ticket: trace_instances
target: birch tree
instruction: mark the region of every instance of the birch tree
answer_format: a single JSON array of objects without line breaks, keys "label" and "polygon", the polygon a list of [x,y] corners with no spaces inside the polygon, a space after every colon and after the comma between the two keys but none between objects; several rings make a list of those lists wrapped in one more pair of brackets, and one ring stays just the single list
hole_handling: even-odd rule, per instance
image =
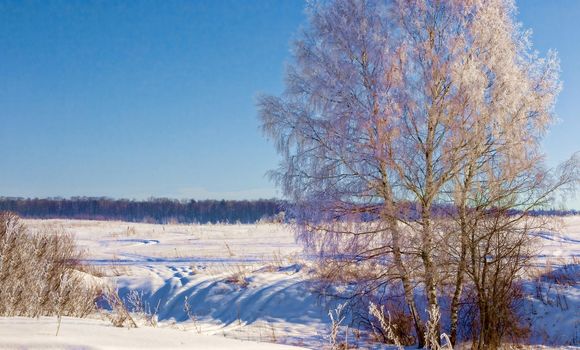
[{"label": "birch tree", "polygon": [[[556,54],[540,57],[532,48],[529,32],[515,21],[516,6],[510,0],[397,0],[387,1],[337,0],[313,2],[308,7],[308,24],[294,45],[293,61],[288,67],[285,92],[280,96],[262,96],[258,104],[265,133],[276,145],[283,159],[273,175],[294,205],[299,238],[322,257],[349,257],[358,262],[373,260],[381,264],[392,263],[403,288],[409,313],[414,321],[419,347],[424,344],[425,324],[435,325],[435,334],[440,332],[439,320],[423,320],[414,298],[417,284],[423,289],[429,313],[440,314],[441,286],[449,282],[449,271],[442,272],[438,262],[453,256],[455,263],[451,309],[451,337],[455,343],[459,302],[471,254],[483,254],[473,251],[472,237],[479,222],[499,206],[505,215],[511,209],[537,207],[552,189],[547,183],[547,172],[543,167],[539,143],[553,120],[553,104],[560,87]],[[443,241],[449,241],[448,222],[451,218],[458,223],[452,250],[443,247]],[[421,271],[408,271],[408,259],[419,260]],[[438,208],[454,208],[444,215]]]}]

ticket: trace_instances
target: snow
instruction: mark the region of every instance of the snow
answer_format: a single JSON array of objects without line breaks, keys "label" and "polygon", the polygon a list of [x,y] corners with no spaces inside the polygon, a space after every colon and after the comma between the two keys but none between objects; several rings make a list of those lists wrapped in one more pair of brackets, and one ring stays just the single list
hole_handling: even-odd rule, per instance
[{"label": "snow", "polygon": [[555,218],[552,230],[545,232],[539,232],[535,234],[539,239],[539,261],[543,263],[553,264],[558,265],[564,261],[568,260],[573,257],[580,258],[580,216],[563,217]]},{"label": "snow", "polygon": [[[336,305],[311,290],[308,283],[308,257],[304,256],[289,227],[277,224],[239,225],[164,225],[118,222],[69,220],[26,220],[27,225],[35,231],[49,224],[75,235],[80,247],[86,251],[86,262],[103,270],[109,283],[116,285],[121,296],[138,290],[149,309],[158,309],[158,328],[144,327],[129,330],[114,328],[102,320],[88,319],[82,320],[64,319],[59,336],[55,338],[56,318],[26,319],[20,318],[0,319],[0,349],[12,345],[33,348],[71,348],[104,349],[142,347],[170,348],[194,344],[191,348],[282,349],[279,344],[295,345],[310,348],[322,348],[328,344],[329,325],[328,310]],[[577,278],[567,284],[553,284],[553,276],[526,282],[525,287],[530,296],[522,306],[529,318],[533,331],[530,339],[533,344],[554,344],[562,346],[579,343],[580,337],[580,291]],[[571,259],[580,258],[580,216],[562,218],[553,231],[538,233],[540,255],[535,262],[540,272],[551,266],[559,267],[555,274],[578,276],[578,262],[570,266]],[[185,310],[186,297],[190,308],[189,313]]]},{"label": "snow", "polygon": [[567,345],[580,343],[580,216],[559,218],[559,226],[552,232],[544,232],[539,234],[541,251],[537,260],[538,274],[533,280],[525,283],[524,288],[529,295],[522,307],[532,325],[531,344],[556,344]]},{"label": "snow", "polygon": [[247,350],[297,350],[301,348],[281,345],[239,340],[222,337],[201,335],[172,328],[142,328],[130,329],[113,327],[108,322],[90,319],[75,319],[66,317],[62,319],[58,336],[56,333],[58,325],[55,318],[43,317],[39,319],[16,317],[12,318],[0,318],[0,349],[75,349],[98,350],[135,349],[205,349],[228,350],[234,349]]},{"label": "snow", "polygon": [[[140,292],[147,308],[158,311],[160,327],[177,327],[190,333],[268,342],[314,346],[328,343],[326,338],[328,321],[327,306],[319,296],[311,292],[305,277],[302,250],[288,226],[270,224],[248,225],[165,225],[119,222],[67,220],[26,220],[27,225],[34,231],[49,225],[75,235],[78,245],[87,252],[85,262],[103,269],[110,283],[116,286],[122,297],[135,290]],[[186,296],[195,320],[191,320],[185,309]]]}]

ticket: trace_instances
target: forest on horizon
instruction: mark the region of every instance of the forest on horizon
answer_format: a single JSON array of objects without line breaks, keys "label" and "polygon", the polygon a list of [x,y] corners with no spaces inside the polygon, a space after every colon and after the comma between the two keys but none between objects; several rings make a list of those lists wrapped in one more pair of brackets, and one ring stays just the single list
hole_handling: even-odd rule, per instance
[{"label": "forest on horizon", "polygon": [[5,211],[13,212],[25,218],[52,219],[60,218],[65,219],[116,220],[135,222],[162,223],[255,223],[262,219],[271,219],[281,212],[282,201],[274,199],[244,200],[180,200],[164,198],[151,198],[147,200],[114,199],[103,197],[41,198],[24,198],[0,197],[0,212]]}]

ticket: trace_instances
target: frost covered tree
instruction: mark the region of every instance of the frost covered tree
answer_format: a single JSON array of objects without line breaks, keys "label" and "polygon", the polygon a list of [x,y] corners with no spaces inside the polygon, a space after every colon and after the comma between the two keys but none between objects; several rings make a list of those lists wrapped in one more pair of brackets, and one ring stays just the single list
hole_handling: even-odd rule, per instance
[{"label": "frost covered tree", "polygon": [[[473,271],[485,252],[474,248],[494,234],[504,233],[526,220],[528,211],[545,203],[561,181],[552,181],[543,165],[539,143],[553,120],[553,104],[560,88],[558,59],[553,52],[542,58],[532,48],[530,36],[515,20],[516,7],[510,0],[393,0],[389,1],[338,0],[309,3],[308,24],[294,45],[293,61],[288,67],[285,92],[280,96],[262,96],[258,103],[264,131],[275,143],[282,158],[281,166],[272,173],[292,203],[300,239],[323,259],[341,258],[367,264],[399,279],[420,347],[425,343],[426,324],[435,325],[428,330],[437,339],[440,331],[439,321],[428,320],[416,301],[416,291],[423,291],[430,314],[440,314],[440,300],[443,287],[451,284],[450,330],[452,341],[456,340],[458,309],[466,276],[475,277]],[[476,229],[483,223],[490,224],[487,233]],[[522,215],[512,216],[513,209],[522,210]],[[506,225],[490,225],[503,220]],[[395,268],[386,272],[387,263]]]}]

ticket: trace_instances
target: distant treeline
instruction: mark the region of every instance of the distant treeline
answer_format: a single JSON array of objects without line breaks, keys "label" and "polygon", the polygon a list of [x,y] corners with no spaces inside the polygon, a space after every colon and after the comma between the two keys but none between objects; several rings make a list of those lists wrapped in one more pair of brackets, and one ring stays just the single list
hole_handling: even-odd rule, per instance
[{"label": "distant treeline", "polygon": [[262,219],[271,219],[277,216],[281,210],[281,202],[277,200],[180,200],[160,198],[139,201],[135,200],[85,197],[33,199],[25,198],[0,197],[0,211],[11,211],[25,218],[58,218],[104,220],[118,220],[136,222],[165,223],[254,223]]},{"label": "distant treeline", "polygon": [[[260,220],[279,220],[284,218],[280,215],[287,203],[275,199],[253,200],[181,200],[162,198],[155,198],[143,200],[114,199],[103,197],[44,198],[46,199],[29,198],[0,197],[0,211],[11,211],[25,218],[38,218],[42,219],[57,218],[103,220],[118,220],[136,222],[163,223],[254,223]],[[546,209],[529,212],[535,216],[555,216],[580,215],[580,210],[571,210]],[[409,203],[402,206],[400,215],[414,221],[419,215],[415,204]],[[454,211],[453,207],[446,205],[435,205],[433,209],[434,215],[442,217],[453,216]],[[379,217],[377,205],[377,212],[367,208],[358,220],[365,221],[375,220]],[[290,206],[286,219],[294,217]],[[510,213],[517,214],[517,210],[511,210]],[[342,219],[338,217],[333,219]]]}]

